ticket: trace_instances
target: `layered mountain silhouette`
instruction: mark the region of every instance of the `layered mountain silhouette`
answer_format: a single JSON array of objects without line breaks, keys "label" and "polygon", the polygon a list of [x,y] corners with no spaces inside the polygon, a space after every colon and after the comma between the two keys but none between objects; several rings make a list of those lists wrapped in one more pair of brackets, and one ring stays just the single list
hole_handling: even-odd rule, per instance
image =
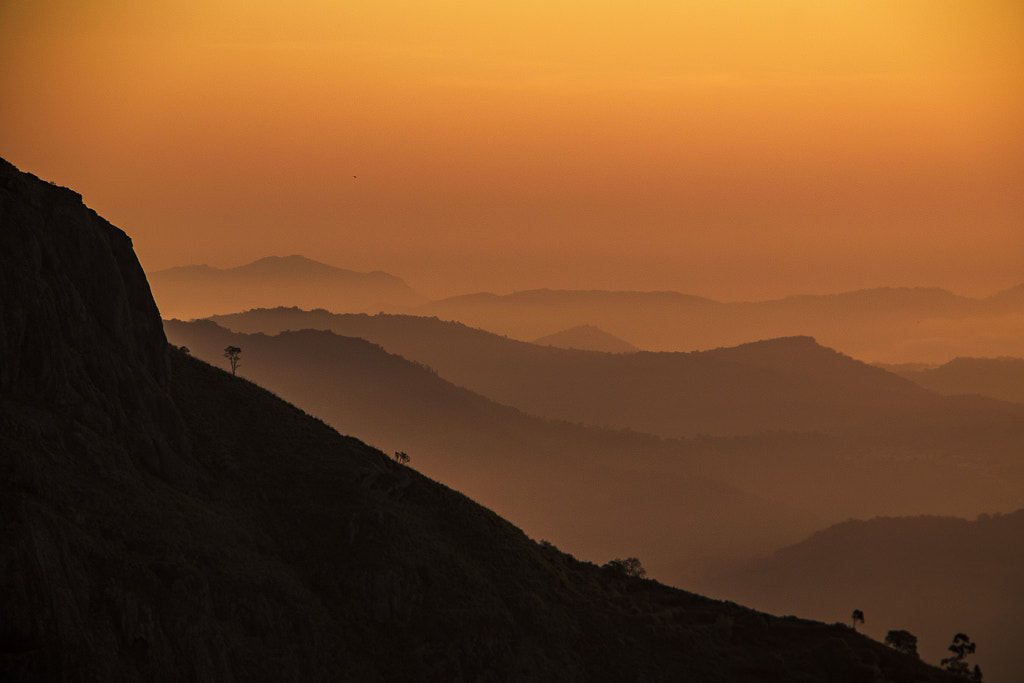
[{"label": "layered mountain silhouette", "polygon": [[267,257],[239,267],[223,269],[202,265],[176,267],[151,273],[148,278],[163,315],[170,317],[192,318],[236,311],[259,306],[300,305],[311,308],[326,307],[334,310],[375,312],[419,304],[426,300],[398,277],[379,271],[363,273],[337,268],[297,255],[283,257]]},{"label": "layered mountain silhouette", "polygon": [[537,418],[454,385],[425,366],[391,354],[369,342],[324,331],[304,330],[274,335],[233,333],[208,321],[164,321],[168,339],[200,358],[223,364],[223,349],[230,345],[243,349],[242,374],[345,432],[353,433],[389,452],[408,452],[417,469],[466,493],[522,526],[532,537],[557,539],[561,548],[586,557],[609,557],[626,552],[641,556],[654,575],[679,583],[707,571],[708,566],[769,551],[831,521],[776,499],[766,500],[753,489],[742,489],[693,473],[693,446],[630,431],[615,431]]},{"label": "layered mountain silhouette", "polygon": [[962,297],[937,288],[880,288],[829,295],[805,295],[760,302],[723,302],[671,292],[635,292],[551,290],[529,290],[502,296],[486,293],[472,294],[431,302],[408,312],[454,320],[519,339],[534,339],[571,326],[593,325],[651,351],[684,351],[737,345],[755,339],[800,336],[812,336],[827,346],[866,361],[892,363],[914,361],[943,363],[957,356],[995,356],[1019,354],[1019,340],[1024,332],[1024,285],[981,299]]},{"label": "layered mountain silhouette", "polygon": [[918,423],[923,430],[939,415],[956,410],[947,400],[907,380],[824,347],[807,337],[768,340],[703,352],[610,354],[559,349],[520,342],[455,323],[412,316],[374,315],[343,315],[283,308],[212,317],[220,324],[237,331],[275,333],[282,330],[329,329],[341,335],[362,337],[404,357],[429,366],[451,382],[533,415],[615,429],[630,429],[667,437],[703,435],[740,435],[771,431],[850,431],[871,424],[889,430],[892,424]]},{"label": "layered mountain silhouette", "polygon": [[[981,298],[963,297],[939,288],[887,287],[823,295],[800,295],[769,301],[725,302],[674,292],[651,292],[537,289],[502,295],[481,292],[429,302],[396,277],[381,272],[359,273],[335,268],[298,256],[270,257],[232,270],[190,265],[151,273],[151,284],[164,317],[187,319],[278,306],[321,307],[337,313],[384,312],[454,320],[515,339],[536,340],[554,336],[553,346],[628,353],[620,339],[647,351],[689,351],[734,346],[758,339],[808,336],[858,359],[874,363],[944,363],[957,356],[992,357],[1020,355],[1019,339],[1024,335],[1024,284]],[[599,341],[592,328],[602,330]]]},{"label": "layered mountain silhouette", "polygon": [[343,436],[271,394],[168,346],[153,299],[127,236],[85,207],[79,195],[38,180],[0,160],[0,468],[0,506],[4,527],[0,542],[0,678],[17,681],[340,680],[701,680],[950,680],[946,675],[847,629],[791,618],[775,618],[574,560],[550,546],[536,544],[505,520],[356,440]]},{"label": "layered mountain silhouette", "polygon": [[891,628],[907,629],[918,637],[919,652],[926,660],[937,661],[950,654],[945,650],[956,633],[965,632],[978,644],[974,661],[981,666],[986,680],[1011,681],[1020,679],[1020,615],[1024,607],[1024,543],[1024,509],[1006,515],[984,515],[973,521],[947,517],[876,518],[866,521],[851,521],[836,525],[722,578],[718,591],[770,612],[807,614],[825,620],[844,618],[855,608],[865,612],[865,624],[859,629],[879,639]]},{"label": "layered mountain silhouette", "polygon": [[[531,534],[560,539],[571,550],[589,556],[603,556],[626,544],[646,558],[657,576],[690,586],[701,571],[757,552],[755,548],[798,537],[804,524],[819,528],[851,517],[921,513],[970,515],[1019,506],[1024,473],[1019,454],[1024,437],[1024,413],[1019,406],[983,399],[939,397],[879,370],[827,351],[828,364],[812,360],[824,350],[809,340],[781,340],[720,350],[738,363],[720,381],[750,386],[743,373],[774,369],[797,375],[797,387],[807,386],[800,373],[824,375],[833,397],[852,397],[849,406],[868,405],[875,399],[885,408],[857,412],[830,432],[759,432],[730,436],[664,439],[630,430],[614,430],[540,419],[458,387],[424,363],[394,356],[369,342],[301,327],[338,327],[410,353],[424,350],[469,364],[480,373],[499,371],[526,384],[534,374],[564,374],[558,363],[600,370],[589,363],[618,358],[609,354],[563,351],[514,341],[455,324],[406,316],[336,316],[325,311],[282,309],[218,318],[232,324],[264,324],[299,328],[276,335],[231,333],[209,321],[165,321],[168,337],[204,359],[227,366],[221,352],[229,345],[247,349],[242,373],[343,430],[359,434],[388,450],[409,451],[427,474],[446,481],[523,524]],[[609,388],[588,384],[597,395],[585,398],[595,403],[624,400]],[[762,399],[784,405],[789,400],[782,385]],[[886,393],[893,385],[907,390],[899,407]],[[628,400],[644,400],[640,375]],[[695,391],[692,385],[679,385],[678,393]]]}]

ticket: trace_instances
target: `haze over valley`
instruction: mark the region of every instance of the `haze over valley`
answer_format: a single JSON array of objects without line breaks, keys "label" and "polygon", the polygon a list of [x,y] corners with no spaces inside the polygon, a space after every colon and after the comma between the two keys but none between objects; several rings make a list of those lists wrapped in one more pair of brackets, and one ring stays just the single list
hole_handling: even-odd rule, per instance
[{"label": "haze over valley", "polygon": [[533,341],[579,328],[593,328],[626,344],[600,350],[696,351],[779,337],[811,336],[822,344],[867,362],[942,364],[959,356],[978,357],[1020,356],[1024,325],[1024,283],[975,299],[937,288],[884,287],[826,295],[801,294],[765,301],[723,302],[678,292],[530,289],[509,294],[475,293],[432,301],[415,291],[403,278],[380,271],[361,273],[334,267],[300,255],[269,257],[230,270],[191,265],[158,271],[150,277],[164,317],[188,319],[235,313],[249,309],[285,306],[350,313],[386,312],[452,320],[524,341]]},{"label": "haze over valley", "polygon": [[[582,558],[613,556],[618,548],[642,558],[651,576],[724,599],[740,593],[748,603],[779,614],[809,612],[824,620],[841,619],[841,599],[868,605],[880,624],[873,632],[880,640],[892,620],[930,639],[929,656],[939,659],[941,634],[958,623],[988,637],[990,670],[1000,675],[1014,670],[1007,605],[1024,605],[1024,596],[1001,578],[990,599],[928,603],[941,589],[918,587],[915,571],[886,572],[864,567],[866,577],[878,577],[878,595],[871,595],[872,578],[847,589],[825,564],[809,573],[835,588],[815,594],[807,573],[791,565],[780,575],[794,584],[786,593],[759,575],[775,552],[849,519],[914,519],[924,515],[961,521],[1019,510],[1024,482],[1024,406],[1011,391],[1016,359],[960,359],[934,369],[926,363],[878,368],[824,346],[807,336],[766,340],[699,352],[598,351],[524,342],[453,321],[405,314],[340,313],[279,306],[191,321],[165,320],[167,339],[212,363],[222,365],[225,346],[247,349],[240,372],[346,432],[358,434],[386,451],[408,453],[417,469],[470,495],[544,539]],[[947,564],[958,578],[937,579],[943,588],[1013,574],[1020,560],[1008,560],[997,545],[962,550],[975,558],[965,566],[918,554],[916,566],[930,565],[942,578]],[[837,562],[859,577],[858,557],[897,557],[882,535],[861,539],[853,557],[830,555],[819,562]],[[590,327],[585,338],[609,342]]]}]

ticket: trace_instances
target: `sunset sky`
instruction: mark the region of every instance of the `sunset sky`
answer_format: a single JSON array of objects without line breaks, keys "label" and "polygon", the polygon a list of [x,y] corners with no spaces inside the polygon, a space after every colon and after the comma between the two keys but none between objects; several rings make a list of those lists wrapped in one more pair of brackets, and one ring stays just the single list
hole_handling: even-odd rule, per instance
[{"label": "sunset sky", "polygon": [[0,154],[21,169],[81,192],[87,204],[130,234],[145,269],[197,263],[231,268],[267,255],[301,254],[343,268],[394,272],[427,296],[546,287],[674,290],[731,301],[899,284],[941,286],[966,295],[984,295],[1024,282],[1024,3],[1019,0],[433,0],[174,0],[4,0],[0,5]]}]

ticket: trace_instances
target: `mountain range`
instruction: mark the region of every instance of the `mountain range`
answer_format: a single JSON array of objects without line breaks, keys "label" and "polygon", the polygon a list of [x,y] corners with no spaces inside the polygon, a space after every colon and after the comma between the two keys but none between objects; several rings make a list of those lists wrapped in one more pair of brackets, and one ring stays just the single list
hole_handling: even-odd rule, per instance
[{"label": "mountain range", "polygon": [[[891,428],[891,424],[918,424],[920,430],[942,430],[942,421],[956,419],[953,402],[895,375],[822,346],[807,337],[767,340],[703,352],[613,354],[559,349],[521,342],[458,323],[414,316],[337,314],[281,307],[210,318],[231,330],[273,334],[283,330],[328,329],[338,334],[364,338],[406,358],[427,365],[453,383],[530,414],[613,429],[630,429],[666,437],[705,435],[733,436],[772,431],[827,431],[833,433]],[[1016,407],[995,410],[1011,423],[1019,419]]]},{"label": "mountain range", "polygon": [[333,267],[298,255],[283,257],[267,257],[239,267],[222,269],[203,265],[184,266],[151,272],[148,279],[163,314],[168,316],[199,317],[269,305],[300,305],[312,308],[325,307],[335,310],[374,312],[411,306],[427,301],[398,277],[379,271],[364,273]]},{"label": "mountain range", "polygon": [[[399,278],[379,272],[364,274],[338,269],[297,255],[284,258],[270,257],[239,268],[221,270],[204,266],[186,266],[151,273],[153,290],[164,317],[186,319],[280,306],[326,309],[337,313],[384,312],[452,320],[520,340],[535,340],[572,331],[577,338],[583,330],[599,329],[608,343],[607,335],[647,351],[692,351],[734,346],[758,339],[809,336],[828,347],[870,363],[944,363],[957,356],[994,357],[1020,355],[1020,340],[1024,334],[1024,284],[981,298],[963,297],[939,288],[884,287],[825,295],[800,295],[769,301],[725,302],[671,291],[655,292],[536,289],[505,294],[475,293],[431,301],[413,291]],[[616,341],[613,348],[574,341],[559,346],[618,352],[631,350]]]},{"label": "mountain range", "polygon": [[642,579],[612,562],[600,568],[533,541],[506,520],[352,437],[346,437],[262,389],[168,346],[154,300],[127,236],[85,207],[79,194],[38,180],[0,159],[0,446],[0,503],[5,529],[0,541],[0,677],[16,681],[340,680],[375,681],[649,680],[746,681],[775,680],[944,681],[949,675],[841,626],[770,616]]},{"label": "mountain range", "polygon": [[[884,404],[893,385],[907,389],[903,406],[874,413],[871,423],[853,420],[831,431],[767,432],[666,439],[643,433],[633,425],[614,430],[530,415],[458,386],[426,364],[400,357],[364,340],[308,328],[274,335],[233,333],[208,321],[164,321],[169,339],[211,362],[225,363],[221,350],[230,345],[245,349],[241,372],[338,428],[360,434],[385,449],[408,451],[425,473],[453,485],[521,523],[531,534],[559,539],[574,552],[590,557],[605,555],[626,544],[645,558],[658,577],[689,586],[715,567],[772,549],[811,530],[852,517],[922,513],[970,515],[1019,507],[1024,477],[1019,446],[1024,440],[1024,413],[1019,405],[978,398],[944,398],[802,340],[753,344],[721,351],[752,365],[737,365],[721,380],[749,386],[742,373],[772,366],[826,376],[839,413],[877,401]],[[441,321],[400,316],[344,316],[287,309],[228,316],[228,322],[303,322],[315,327],[343,320],[348,330],[403,349],[441,349],[478,367],[498,366],[527,383],[527,372],[516,363],[541,353],[548,374],[560,374],[559,361],[571,367],[618,356],[538,347]],[[781,383],[761,400],[802,410]],[[599,388],[593,401],[621,399]],[[644,375],[624,379],[642,391]],[[794,382],[798,394],[806,387],[803,380]],[[818,353],[833,362],[815,364]],[[678,393],[693,391],[692,386],[679,385]]]},{"label": "mountain range", "polygon": [[1024,359],[1008,357],[992,358],[978,358],[958,357],[940,366],[929,366],[925,364],[915,364],[892,366],[887,369],[935,392],[946,395],[956,395],[975,394],[1012,402],[1024,403]]},{"label": "mountain range", "polygon": [[959,296],[938,288],[880,288],[826,295],[799,295],[777,300],[745,302],[724,302],[673,292],[582,291],[574,290],[532,290],[503,295],[480,293],[429,302],[410,311],[422,316],[438,316],[520,339],[533,339],[570,326],[591,324],[649,351],[687,351],[737,345],[755,339],[810,335],[828,346],[868,362],[945,362],[958,355],[989,356],[1020,355],[1019,341],[1024,333],[1024,284],[981,299]]}]

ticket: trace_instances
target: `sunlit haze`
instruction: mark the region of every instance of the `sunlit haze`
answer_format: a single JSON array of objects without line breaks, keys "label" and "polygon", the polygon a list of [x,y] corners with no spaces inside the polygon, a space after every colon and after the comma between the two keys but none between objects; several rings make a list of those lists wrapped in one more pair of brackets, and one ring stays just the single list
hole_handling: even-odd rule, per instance
[{"label": "sunlit haze", "polygon": [[584,2],[378,1],[185,0],[144,2],[8,0],[0,5],[0,154],[22,169],[82,193],[87,204],[130,234],[146,270],[201,263],[230,268],[269,255],[301,254],[345,269],[389,271],[430,297],[539,287],[672,290],[730,300],[904,285],[940,286],[964,295],[984,295],[1024,282],[1024,4],[1013,0],[841,0]]}]

